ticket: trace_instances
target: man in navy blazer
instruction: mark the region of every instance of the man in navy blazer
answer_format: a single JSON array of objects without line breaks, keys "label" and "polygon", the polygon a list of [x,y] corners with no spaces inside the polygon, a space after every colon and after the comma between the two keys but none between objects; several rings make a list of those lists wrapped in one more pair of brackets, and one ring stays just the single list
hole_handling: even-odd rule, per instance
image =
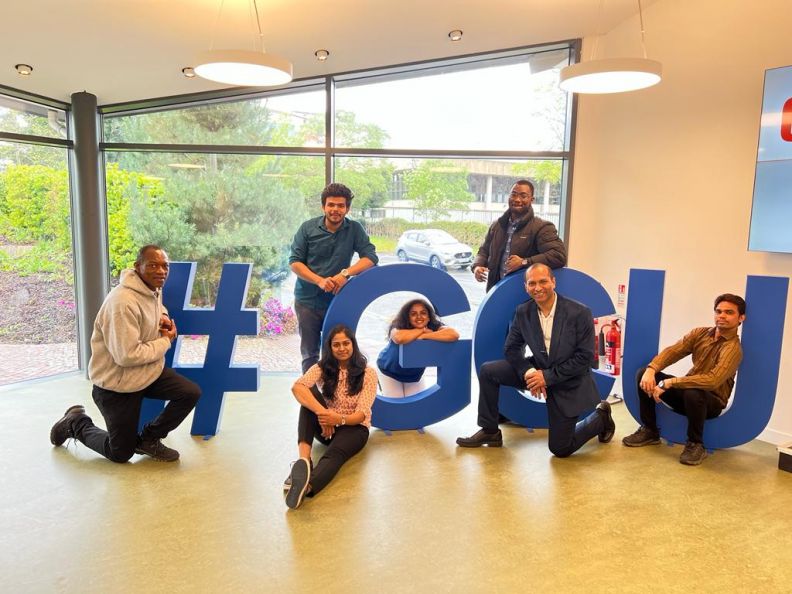
[{"label": "man in navy blazer", "polygon": [[[532,299],[518,306],[504,348],[505,360],[490,361],[482,365],[479,376],[480,387],[478,424],[482,428],[470,437],[458,437],[457,444],[463,447],[502,446],[502,435],[498,425],[499,414],[498,405],[500,385],[506,385],[528,390],[535,396],[546,399],[549,424],[549,449],[557,457],[568,457],[596,435],[603,444],[612,441],[615,430],[609,403],[600,400],[590,366],[594,356],[594,326],[591,312],[586,306],[555,293],[555,278],[551,269],[543,264],[534,264],[525,271],[526,290]],[[579,415],[597,406],[595,410],[578,424]],[[530,349],[531,355],[526,355],[526,346]]]}]

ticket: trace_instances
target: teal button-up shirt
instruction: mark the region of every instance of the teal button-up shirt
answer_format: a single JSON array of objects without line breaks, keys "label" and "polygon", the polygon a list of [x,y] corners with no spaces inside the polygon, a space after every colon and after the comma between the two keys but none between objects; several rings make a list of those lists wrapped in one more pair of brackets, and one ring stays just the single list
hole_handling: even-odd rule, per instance
[{"label": "teal button-up shirt", "polygon": [[[376,265],[378,261],[375,249],[362,225],[356,221],[345,218],[340,228],[333,233],[324,226],[324,215],[303,222],[292,241],[289,263],[300,262],[304,264],[313,272],[323,277],[336,275],[343,269],[350,266],[353,254],[357,253],[360,258],[366,257]],[[295,301],[311,309],[326,310],[334,296],[331,292],[325,292],[314,284],[298,278],[295,287]]]}]

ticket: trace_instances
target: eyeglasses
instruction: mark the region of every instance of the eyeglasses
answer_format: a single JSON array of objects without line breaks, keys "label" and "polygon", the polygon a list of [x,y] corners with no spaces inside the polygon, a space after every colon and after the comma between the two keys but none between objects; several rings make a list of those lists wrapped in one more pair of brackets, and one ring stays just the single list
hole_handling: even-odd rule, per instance
[{"label": "eyeglasses", "polygon": [[525,192],[519,192],[511,191],[510,196],[514,198],[518,197],[522,199],[523,200],[528,200],[533,198],[532,194]]}]

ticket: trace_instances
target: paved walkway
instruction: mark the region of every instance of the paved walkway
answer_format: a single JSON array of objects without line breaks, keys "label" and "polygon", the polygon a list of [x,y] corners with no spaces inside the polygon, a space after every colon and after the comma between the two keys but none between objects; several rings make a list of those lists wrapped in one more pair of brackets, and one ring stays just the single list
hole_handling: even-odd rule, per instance
[{"label": "paved walkway", "polygon": [[30,345],[24,344],[0,344],[0,385],[24,381],[76,370],[78,358],[76,342],[55,344]]},{"label": "paved walkway", "polygon": [[[31,345],[19,344],[0,344],[0,386],[77,370],[77,348],[76,343]],[[239,363],[259,363],[263,372],[300,372],[299,338],[296,334],[274,338],[247,338],[243,337],[238,340],[234,362]],[[201,363],[205,358],[207,338],[197,339],[183,338],[179,363]]]}]

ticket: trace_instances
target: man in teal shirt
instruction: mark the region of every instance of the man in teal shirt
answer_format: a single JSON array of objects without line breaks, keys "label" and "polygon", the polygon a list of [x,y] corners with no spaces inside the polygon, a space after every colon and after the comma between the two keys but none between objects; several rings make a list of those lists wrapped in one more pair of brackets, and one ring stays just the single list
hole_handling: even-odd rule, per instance
[{"label": "man in teal shirt", "polygon": [[[323,215],[306,221],[300,227],[294,237],[289,258],[290,267],[298,277],[295,287],[295,308],[301,340],[302,372],[306,372],[319,358],[321,331],[327,309],[334,296],[343,288],[349,278],[375,265],[378,261],[374,246],[360,223],[346,218],[354,195],[348,187],[339,183],[332,183],[323,190],[321,196]],[[354,265],[350,265],[354,253],[358,253],[359,259]]]}]

